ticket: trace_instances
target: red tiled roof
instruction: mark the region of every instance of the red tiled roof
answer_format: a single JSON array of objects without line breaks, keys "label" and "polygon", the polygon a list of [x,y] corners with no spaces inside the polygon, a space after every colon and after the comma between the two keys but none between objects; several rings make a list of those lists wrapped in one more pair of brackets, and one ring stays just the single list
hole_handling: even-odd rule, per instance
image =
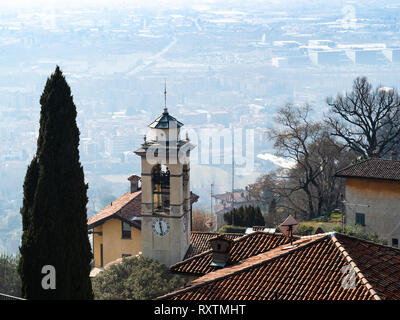
[{"label": "red tiled roof", "polygon": [[358,162],[354,164],[340,170],[335,175],[339,177],[360,178],[381,179],[385,180],[400,181],[400,161],[396,161],[387,159],[375,158],[370,158],[363,161]]},{"label": "red tiled roof", "polygon": [[[400,299],[400,250],[340,234],[331,233],[302,238],[294,243],[295,247],[289,248],[286,244],[244,260],[232,266],[220,269],[210,273],[193,281],[184,288],[156,299],[191,300],[320,300],[361,300]],[[354,270],[354,286],[346,286],[346,279],[352,279],[342,268],[349,266]]]},{"label": "red tiled roof", "polygon": [[384,299],[400,299],[400,250],[366,241],[358,241],[354,238],[345,236],[338,234],[336,237],[343,247],[347,252],[361,272],[369,282],[380,297]]},{"label": "red tiled roof", "polygon": [[[227,264],[229,266],[249,257],[265,252],[286,243],[291,242],[288,238],[281,234],[274,234],[257,231],[238,238],[234,239],[232,247],[230,248],[229,257]],[[170,266],[170,270],[174,272],[198,275],[203,275],[215,270],[210,264],[212,260],[212,251],[211,249]],[[294,238],[298,240],[298,237]]]},{"label": "red tiled roof", "polygon": [[136,192],[132,193],[128,192],[123,195],[119,198],[112,202],[102,210],[94,216],[88,220],[88,228],[92,228],[97,225],[101,223],[105,220],[115,217],[115,218],[119,218],[131,224],[132,225],[140,228],[137,221],[134,222],[130,220],[135,216],[141,217],[141,189]]},{"label": "red tiled roof", "polygon": [[[143,191],[139,190],[133,193],[128,192],[123,195],[119,198],[115,200],[98,213],[88,220],[88,228],[90,229],[100,224],[106,220],[111,218],[115,218],[120,219],[139,229],[141,228],[141,224],[140,220],[131,220],[135,217],[141,217],[141,195]],[[199,196],[191,192],[191,205],[198,200]]]},{"label": "red tiled roof", "polygon": [[[188,250],[185,255],[184,260],[201,253],[205,251],[211,250],[208,240],[213,237],[220,235],[220,233],[212,232],[202,232],[192,231],[191,234],[190,243],[191,243]],[[230,239],[234,239],[240,237],[241,237],[245,234],[239,233],[224,233],[221,235],[223,235]]]}]

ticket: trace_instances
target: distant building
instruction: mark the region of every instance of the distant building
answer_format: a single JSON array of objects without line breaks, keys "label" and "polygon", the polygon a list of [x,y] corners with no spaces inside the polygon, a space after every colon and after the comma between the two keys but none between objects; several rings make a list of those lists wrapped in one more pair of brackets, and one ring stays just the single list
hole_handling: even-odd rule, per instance
[{"label": "distant building", "polygon": [[346,63],[349,63],[350,61],[343,50],[319,50],[321,51],[314,50],[310,50],[309,54],[310,60],[311,60],[313,64],[320,65],[332,65],[339,66]]},{"label": "distant building", "polygon": [[273,42],[273,46],[277,47],[288,48],[297,48],[302,44],[296,41],[286,40],[283,41],[275,41]]},{"label": "distant building", "polygon": [[400,239],[400,161],[398,161],[396,153],[393,153],[392,159],[384,159],[373,157],[363,161],[358,162],[343,169],[337,172],[336,176],[345,178],[345,202],[346,224],[351,226],[360,225],[367,233],[375,233],[382,239],[387,240],[389,245],[398,247]]},{"label": "distant building", "polygon": [[382,49],[366,49],[362,50],[346,50],[346,54],[349,58],[352,61],[356,64],[378,64],[387,63],[387,59],[385,58],[384,53]]},{"label": "distant building", "polygon": [[400,61],[400,48],[390,48],[388,49],[384,49],[383,52],[384,55],[390,62],[395,63],[399,63]]},{"label": "distant building", "polygon": [[232,121],[232,113],[227,111],[223,111],[216,111],[210,112],[210,121],[213,122],[222,124],[226,125],[228,123]]},{"label": "distant building", "polygon": [[[212,196],[215,200],[214,208],[214,212],[217,217],[217,229],[221,228],[226,223],[223,217],[224,213],[229,212],[232,208],[232,192],[226,192],[222,194],[216,194]],[[245,190],[238,190],[234,191],[234,208],[237,208],[245,206],[261,206],[256,199],[250,195],[248,188],[247,186]]]},{"label": "distant building", "polygon": [[132,150],[133,146],[132,140],[130,136],[116,135],[117,136],[110,137],[106,137],[105,140],[105,152],[109,155],[114,157],[118,157],[122,155],[124,152]]}]

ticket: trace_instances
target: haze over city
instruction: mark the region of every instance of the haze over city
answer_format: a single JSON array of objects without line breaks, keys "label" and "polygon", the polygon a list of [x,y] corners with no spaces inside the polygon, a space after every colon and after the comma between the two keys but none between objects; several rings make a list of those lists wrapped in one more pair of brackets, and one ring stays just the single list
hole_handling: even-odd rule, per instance
[{"label": "haze over city", "polygon": [[[142,142],[148,124],[161,113],[164,106],[164,83],[167,83],[167,105],[170,113],[185,124],[185,129],[194,132],[206,129],[242,128],[243,132],[250,129],[254,134],[254,167],[252,171],[235,176],[235,188],[242,188],[276,166],[288,167],[291,163],[275,155],[266,131],[274,126],[274,114],[287,103],[313,106],[315,119],[321,119],[328,110],[325,98],[351,89],[353,78],[364,75],[376,86],[399,87],[400,53],[399,21],[400,5],[394,1],[332,1],[328,2],[316,1],[253,1],[249,3],[218,1],[199,1],[187,3],[183,1],[163,1],[150,3],[143,1],[85,1],[61,2],[39,1],[33,6],[27,1],[8,1],[0,4],[0,177],[0,252],[16,253],[20,242],[21,222],[22,185],[27,166],[35,152],[39,127],[40,105],[39,100],[47,78],[59,64],[70,85],[78,113],[78,124],[80,131],[80,155],[89,189],[88,217],[92,215],[129,188],[127,176],[140,173],[140,160],[133,152]],[[215,183],[215,192],[229,191],[231,187],[231,164],[212,164],[194,161],[191,179],[192,190],[200,196],[198,206],[210,210],[210,184]]]}]

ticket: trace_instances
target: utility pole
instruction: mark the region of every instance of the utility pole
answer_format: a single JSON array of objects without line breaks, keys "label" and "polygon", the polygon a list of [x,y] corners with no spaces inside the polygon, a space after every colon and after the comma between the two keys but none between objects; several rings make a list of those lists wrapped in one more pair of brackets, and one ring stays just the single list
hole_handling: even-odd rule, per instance
[{"label": "utility pole", "polygon": [[232,195],[231,193],[232,201],[232,225],[234,225],[234,174],[235,176],[234,169],[235,164],[234,155],[234,132],[233,123],[232,126]]},{"label": "utility pole", "polygon": [[342,213],[341,211],[342,216],[341,219],[341,233],[345,232],[344,231],[344,220],[345,208],[344,197],[342,193],[340,195],[341,201]]},{"label": "utility pole", "polygon": [[213,212],[213,207],[212,202],[213,192],[213,188],[214,184],[212,182],[211,184],[210,199],[210,211],[212,216]]}]

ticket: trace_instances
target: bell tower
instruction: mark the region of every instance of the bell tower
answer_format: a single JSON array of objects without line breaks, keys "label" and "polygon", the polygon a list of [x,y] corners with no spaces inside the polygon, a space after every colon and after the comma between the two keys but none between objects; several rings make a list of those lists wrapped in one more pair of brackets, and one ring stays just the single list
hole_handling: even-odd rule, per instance
[{"label": "bell tower", "polygon": [[190,244],[190,220],[190,152],[194,147],[186,135],[186,139],[180,139],[180,128],[184,125],[170,115],[165,104],[163,113],[149,125],[150,133],[148,137],[144,136],[144,142],[135,153],[141,157],[142,196],[141,211],[142,217],[141,224],[142,252],[143,256],[154,259],[169,266],[182,260]]}]

